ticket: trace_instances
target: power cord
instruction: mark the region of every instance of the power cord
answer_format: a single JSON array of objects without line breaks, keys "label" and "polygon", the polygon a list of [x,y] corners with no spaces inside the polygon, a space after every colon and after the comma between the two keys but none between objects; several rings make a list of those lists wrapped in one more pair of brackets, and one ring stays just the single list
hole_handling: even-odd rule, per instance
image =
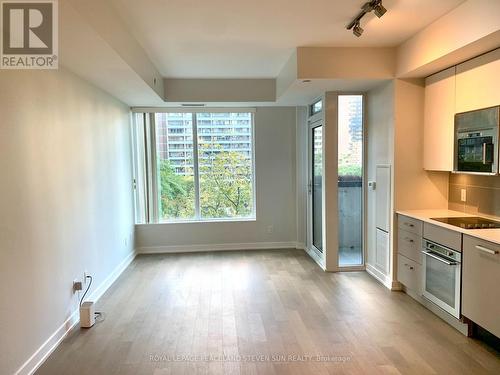
[{"label": "power cord", "polygon": [[88,275],[85,277],[90,278],[90,282],[82,297],[80,301],[80,306],[81,308],[84,299],[90,288],[92,284],[93,279],[91,275]]},{"label": "power cord", "polygon": [[[84,299],[91,287],[93,280],[92,276],[90,275],[85,276],[90,279],[90,280],[89,284],[84,293],[80,301],[80,307],[82,306]],[[96,317],[100,317],[100,319],[96,319],[97,322],[101,322],[105,320],[105,317],[103,313],[101,312],[94,312],[94,313]]]}]

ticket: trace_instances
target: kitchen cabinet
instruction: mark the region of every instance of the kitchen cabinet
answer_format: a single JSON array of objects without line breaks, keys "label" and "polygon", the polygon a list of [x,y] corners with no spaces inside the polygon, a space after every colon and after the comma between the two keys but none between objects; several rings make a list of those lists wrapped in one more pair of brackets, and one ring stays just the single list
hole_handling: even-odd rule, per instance
[{"label": "kitchen cabinet", "polygon": [[419,236],[422,236],[422,221],[409,217],[403,215],[399,215],[398,218],[398,228],[402,230],[416,234]]},{"label": "kitchen cabinet", "polygon": [[397,278],[399,282],[409,289],[421,296],[422,288],[422,256],[421,252],[422,240],[423,226],[421,221],[402,215],[398,215],[398,245],[397,249],[398,253],[397,260]]},{"label": "kitchen cabinet", "polygon": [[440,72],[426,78],[425,83],[423,162],[423,169],[431,171],[453,171],[454,157],[454,115],[458,113],[500,105],[500,59],[500,48]]},{"label": "kitchen cabinet", "polygon": [[455,73],[456,67],[452,67],[429,77],[425,80],[424,130],[424,156],[423,165],[425,170],[438,171],[453,171],[453,165],[454,124],[455,106]]},{"label": "kitchen cabinet", "polygon": [[416,234],[399,229],[398,234],[398,253],[422,265],[422,237]]},{"label": "kitchen cabinet", "polygon": [[419,295],[421,295],[422,289],[422,272],[421,265],[414,261],[400,254],[398,256],[398,281],[402,284],[408,289],[415,291]]},{"label": "kitchen cabinet", "polygon": [[465,62],[457,66],[456,71],[456,112],[458,113],[500,105],[500,70],[500,48]]},{"label": "kitchen cabinet", "polygon": [[486,241],[481,240],[465,235],[464,237],[462,265],[462,315],[469,319],[498,337],[500,336],[500,246]]}]

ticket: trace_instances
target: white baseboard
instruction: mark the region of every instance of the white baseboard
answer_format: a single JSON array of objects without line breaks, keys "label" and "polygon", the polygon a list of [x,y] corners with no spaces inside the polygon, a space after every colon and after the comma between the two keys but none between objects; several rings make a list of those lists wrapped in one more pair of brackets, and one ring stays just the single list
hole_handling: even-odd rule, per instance
[{"label": "white baseboard", "polygon": [[298,243],[294,242],[258,242],[256,243],[237,243],[215,244],[187,245],[160,246],[148,247],[141,247],[136,250],[140,254],[176,253],[200,252],[217,251],[247,250],[280,249],[295,249]]},{"label": "white baseboard", "polygon": [[[45,361],[64,339],[68,334],[79,322],[79,309],[75,309],[66,320],[34,353],[15,373],[15,375],[32,375]],[[116,280],[134,259],[136,255],[136,251],[132,251],[112,272],[95,290],[89,297],[89,300],[97,301]]]},{"label": "white baseboard", "polygon": [[298,249],[302,250],[306,250],[306,246],[305,243],[297,242],[295,244],[295,248]]},{"label": "white baseboard", "polygon": [[15,373],[15,375],[31,375],[39,368],[73,328],[79,323],[79,311],[77,310],[72,312],[65,322],[35,351],[32,355]]},{"label": "white baseboard", "polygon": [[378,281],[384,285],[384,286],[392,291],[394,286],[390,276],[386,275],[382,272],[372,265],[367,263],[366,266],[366,272],[376,279]]}]

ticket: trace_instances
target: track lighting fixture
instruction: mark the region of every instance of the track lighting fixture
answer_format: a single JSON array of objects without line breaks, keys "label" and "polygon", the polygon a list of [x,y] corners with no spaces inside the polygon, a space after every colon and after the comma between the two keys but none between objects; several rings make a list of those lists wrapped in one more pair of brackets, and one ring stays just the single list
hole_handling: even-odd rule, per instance
[{"label": "track lighting fixture", "polygon": [[362,29],[358,20],[354,25],[353,28],[353,33],[356,37],[360,37],[362,34],[364,30],[363,27]]},{"label": "track lighting fixture", "polygon": [[385,7],[383,6],[381,1],[380,1],[374,6],[373,10],[375,14],[378,18],[381,18],[386,12],[387,11]]},{"label": "track lighting fixture", "polygon": [[382,0],[371,0],[363,5],[360,12],[346,27],[350,31],[352,28],[354,36],[360,37],[364,30],[360,27],[360,22],[364,15],[372,11],[373,11],[378,18],[381,18],[385,14],[387,10],[382,4]]}]

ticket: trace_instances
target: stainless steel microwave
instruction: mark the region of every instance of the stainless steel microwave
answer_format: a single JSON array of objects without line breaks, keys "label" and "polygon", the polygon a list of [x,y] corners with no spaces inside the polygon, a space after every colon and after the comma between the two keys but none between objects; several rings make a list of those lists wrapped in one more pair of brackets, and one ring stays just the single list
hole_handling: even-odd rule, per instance
[{"label": "stainless steel microwave", "polygon": [[499,132],[500,106],[496,106],[488,108],[455,114],[454,171],[460,173],[489,174],[499,174],[499,158]]}]

